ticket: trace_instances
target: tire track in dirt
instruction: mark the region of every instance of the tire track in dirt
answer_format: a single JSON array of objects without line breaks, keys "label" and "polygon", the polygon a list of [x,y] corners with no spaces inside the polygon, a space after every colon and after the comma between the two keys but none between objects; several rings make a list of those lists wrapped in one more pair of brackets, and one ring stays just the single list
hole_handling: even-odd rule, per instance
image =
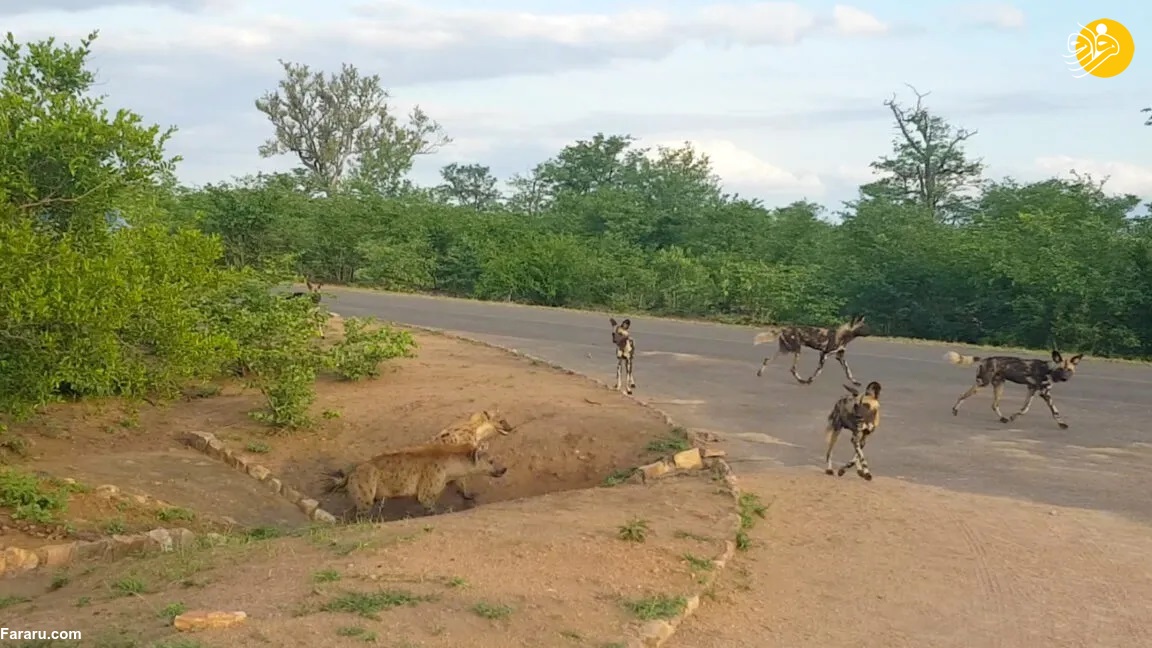
[{"label": "tire track in dirt", "polygon": [[[1077,552],[1077,559],[1091,566],[1090,572],[1097,575],[1106,573],[1105,567],[1114,568],[1113,560],[1101,558],[1110,554],[1099,542],[1097,531],[1087,528],[1084,537],[1085,544],[1090,545],[1089,550]],[[1103,582],[1103,597],[1107,600],[1103,607],[1115,610],[1122,609],[1134,600],[1130,590],[1121,580],[1104,577]],[[1123,635],[1138,638],[1136,645],[1145,646],[1152,645],[1152,633],[1149,632],[1147,622],[1142,623],[1133,619],[1126,614],[1116,622],[1121,625]],[[1101,603],[1097,600],[1097,606]]]},{"label": "tire track in dirt", "polygon": [[[997,570],[989,566],[989,556],[984,538],[968,523],[960,517],[955,517],[953,521],[959,530],[968,551],[973,557],[973,571],[982,591],[979,605],[985,618],[1008,618],[1012,617],[1006,610],[1017,606],[1019,592],[1012,585],[1010,575],[1006,583],[996,574]],[[1009,623],[1006,629],[1010,637],[998,632],[994,632],[995,645],[1015,648],[1025,645],[1018,625]]]}]

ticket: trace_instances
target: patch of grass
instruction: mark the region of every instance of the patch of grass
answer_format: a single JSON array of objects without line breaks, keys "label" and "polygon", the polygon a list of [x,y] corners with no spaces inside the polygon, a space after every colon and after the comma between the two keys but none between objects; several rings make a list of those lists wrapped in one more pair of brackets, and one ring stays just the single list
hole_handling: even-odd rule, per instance
[{"label": "patch of grass", "polygon": [[340,418],[342,415],[340,411],[331,409],[326,409],[322,411],[321,415],[323,419],[330,420]]},{"label": "patch of grass", "polygon": [[683,427],[674,427],[667,436],[651,441],[646,448],[649,452],[663,454],[669,454],[679,452],[692,448],[687,432]]},{"label": "patch of grass", "polygon": [[147,590],[147,586],[141,579],[134,577],[124,577],[112,583],[112,590],[122,596],[126,596],[144,594]]},{"label": "patch of grass", "polygon": [[322,583],[335,582],[341,580],[341,575],[338,571],[330,569],[325,570],[321,570],[313,573],[312,578],[313,582],[318,583]]},{"label": "patch of grass", "polygon": [[746,492],[740,495],[738,502],[738,512],[740,520],[740,526],[736,535],[736,541],[737,549],[744,551],[750,547],[751,542],[748,532],[754,527],[756,518],[765,518],[768,507],[761,502],[759,496],[753,493]]},{"label": "patch of grass", "polygon": [[467,582],[464,578],[460,577],[452,577],[445,582],[446,586],[452,588],[464,588],[468,586]]},{"label": "patch of grass", "polygon": [[637,468],[633,467],[634,468],[620,469],[614,471],[603,480],[602,485],[606,487],[612,487],[626,482],[636,472]]},{"label": "patch of grass", "polygon": [[579,642],[583,642],[583,636],[579,632],[568,630],[563,630],[559,633],[561,637],[574,641]]},{"label": "patch of grass", "polygon": [[179,507],[169,507],[157,511],[157,518],[162,521],[166,522],[179,521],[191,521],[195,519],[195,513],[187,509]]},{"label": "patch of grass", "polygon": [[2,609],[22,603],[28,602],[32,599],[20,596],[4,596],[0,598],[0,609]]},{"label": "patch of grass", "polygon": [[676,530],[673,534],[674,537],[678,539],[688,539],[700,542],[712,542],[711,538],[683,530]]},{"label": "patch of grass", "polygon": [[63,588],[70,582],[70,578],[68,574],[64,572],[59,572],[54,574],[49,586],[50,591],[54,591]]},{"label": "patch of grass", "polygon": [[372,643],[377,640],[377,636],[375,632],[370,631],[365,628],[357,626],[352,626],[348,627],[341,627],[336,630],[336,634],[341,637],[358,638],[367,643]]},{"label": "patch of grass", "polygon": [[634,518],[627,523],[619,527],[617,533],[618,538],[625,541],[641,543],[646,540],[649,530],[648,522],[639,518]]},{"label": "patch of grass", "polygon": [[77,607],[88,607],[91,603],[91,598],[87,596],[83,596],[78,599],[75,605]]},{"label": "patch of grass", "polygon": [[478,602],[472,607],[472,611],[480,617],[492,620],[503,619],[507,618],[512,614],[513,610],[510,606],[499,604],[492,604],[485,602]]},{"label": "patch of grass", "polygon": [[713,569],[714,565],[711,559],[698,557],[690,553],[686,553],[681,556],[689,565],[692,570],[709,571]]},{"label": "patch of grass", "polygon": [[124,520],[119,518],[114,518],[103,523],[101,526],[102,531],[106,534],[111,535],[118,535],[123,534],[126,530],[126,524]]},{"label": "patch of grass", "polygon": [[246,444],[245,449],[248,452],[258,454],[266,454],[271,451],[271,447],[268,443],[261,441],[252,441]]},{"label": "patch of grass", "polygon": [[622,601],[624,608],[640,620],[646,621],[660,619],[669,619],[680,613],[685,609],[687,601],[683,596],[671,597],[664,594],[640,599]]},{"label": "patch of grass", "polygon": [[378,620],[378,613],[385,610],[403,606],[415,606],[423,602],[433,601],[433,597],[414,594],[404,590],[383,590],[376,592],[348,592],[322,605],[319,610],[327,612],[343,612],[357,614],[366,618]]},{"label": "patch of grass", "polygon": [[0,469],[0,507],[11,509],[13,518],[42,523],[48,523],[54,521],[58,515],[65,510],[69,489],[65,486],[55,485],[49,480],[41,478],[35,475],[9,468]]},{"label": "patch of grass", "polygon": [[273,539],[283,537],[286,535],[282,530],[274,527],[254,527],[244,532],[241,536],[241,541],[257,541]]},{"label": "patch of grass", "polygon": [[181,602],[174,602],[168,604],[160,611],[159,616],[166,619],[170,622],[174,620],[178,616],[185,613],[187,610],[186,606]]}]

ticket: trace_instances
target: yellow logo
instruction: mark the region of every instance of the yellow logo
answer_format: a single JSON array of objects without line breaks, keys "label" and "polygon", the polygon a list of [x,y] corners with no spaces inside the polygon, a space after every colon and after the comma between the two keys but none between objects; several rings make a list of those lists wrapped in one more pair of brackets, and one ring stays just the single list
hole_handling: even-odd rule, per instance
[{"label": "yellow logo", "polygon": [[1112,19],[1102,18],[1080,26],[1079,31],[1069,35],[1067,41],[1068,54],[1064,56],[1075,78],[1082,78],[1089,75],[1100,78],[1114,77],[1126,70],[1132,62],[1135,48],[1133,37],[1124,25]]}]

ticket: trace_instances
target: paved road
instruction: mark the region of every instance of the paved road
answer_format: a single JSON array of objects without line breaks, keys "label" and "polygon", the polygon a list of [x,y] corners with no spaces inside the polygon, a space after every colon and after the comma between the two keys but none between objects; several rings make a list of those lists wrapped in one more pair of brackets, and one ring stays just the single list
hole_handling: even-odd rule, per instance
[{"label": "paved road", "polygon": [[[1054,389],[1054,400],[1071,427],[1060,431],[1039,398],[1028,413],[1010,425],[1000,424],[992,412],[990,389],[967,401],[957,418],[948,412],[957,397],[973,382],[976,368],[951,366],[941,357],[949,348],[979,355],[979,349],[859,339],[851,344],[846,358],[859,381],[879,380],[883,385],[883,425],[867,449],[873,473],[960,490],[1028,499],[1052,504],[1109,510],[1152,523],[1152,429],[1144,422],[1152,407],[1152,368],[1085,360],[1073,380]],[[674,321],[632,316],[632,328],[638,351],[635,365],[636,397],[660,408],[688,426],[722,433],[734,468],[745,472],[783,464],[823,468],[823,423],[832,403],[843,393],[844,373],[832,359],[813,386],[797,385],[788,372],[790,359],[782,356],[758,379],[754,372],[771,345],[752,346],[755,328]],[[328,307],[344,316],[371,315],[398,322],[434,327],[515,348],[611,383],[615,380],[615,363],[607,314],[335,289]],[[1007,386],[1002,408],[1007,412],[1018,410],[1026,392],[1021,386]],[[815,366],[816,352],[804,351],[799,372],[807,376]],[[833,459],[847,462],[852,450],[843,436]],[[859,479],[850,473],[840,479]]]}]

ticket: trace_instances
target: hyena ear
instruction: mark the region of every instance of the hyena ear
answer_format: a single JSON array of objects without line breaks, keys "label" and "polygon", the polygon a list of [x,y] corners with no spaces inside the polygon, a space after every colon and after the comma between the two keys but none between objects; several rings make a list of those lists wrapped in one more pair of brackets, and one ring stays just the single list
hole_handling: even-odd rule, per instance
[{"label": "hyena ear", "polygon": [[1057,350],[1053,348],[1051,355],[1053,362],[1058,363],[1062,363],[1063,359],[1061,353]]},{"label": "hyena ear", "polygon": [[624,319],[620,326],[621,326],[622,329],[626,330],[626,331],[630,329],[630,325],[631,325],[630,319]]},{"label": "hyena ear", "polygon": [[844,388],[848,391],[854,396],[859,396],[859,392],[854,386],[847,384],[843,384]]},{"label": "hyena ear", "polygon": [[1077,354],[1069,359],[1069,363],[1073,365],[1077,365],[1082,359],[1084,354]]}]

